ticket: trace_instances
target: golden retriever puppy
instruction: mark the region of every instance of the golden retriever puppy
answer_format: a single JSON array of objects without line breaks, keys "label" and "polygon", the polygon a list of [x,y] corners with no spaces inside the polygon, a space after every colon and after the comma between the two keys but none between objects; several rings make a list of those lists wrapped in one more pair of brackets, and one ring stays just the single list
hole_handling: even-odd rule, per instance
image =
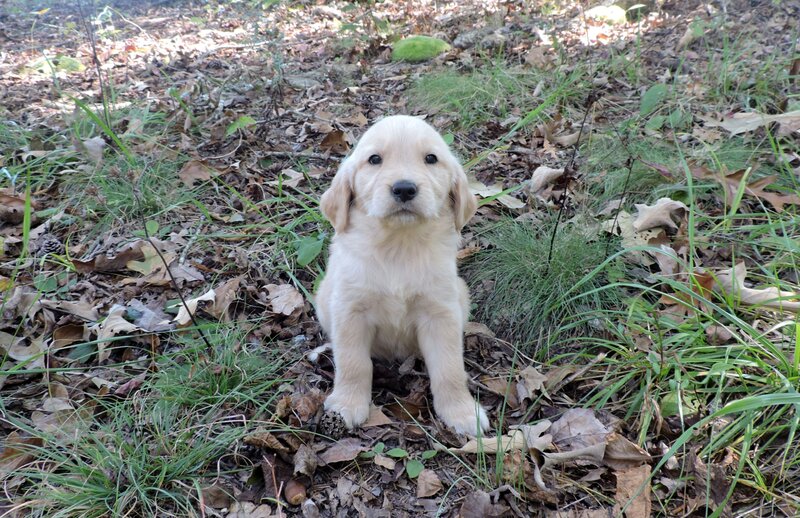
[{"label": "golden retriever puppy", "polygon": [[321,211],[335,228],[326,275],[315,297],[319,320],[332,341],[335,367],[334,389],[325,401],[325,409],[340,413],[349,429],[358,426],[368,418],[371,400],[373,357],[400,358],[421,354],[429,373],[435,413],[458,433],[475,435],[489,427],[486,413],[469,394],[463,360],[463,329],[468,317],[469,297],[465,282],[457,276],[456,255],[462,228],[478,209],[462,168],[437,131],[422,120],[408,116],[390,116],[377,123],[365,133],[350,156],[343,163],[321,199]]}]

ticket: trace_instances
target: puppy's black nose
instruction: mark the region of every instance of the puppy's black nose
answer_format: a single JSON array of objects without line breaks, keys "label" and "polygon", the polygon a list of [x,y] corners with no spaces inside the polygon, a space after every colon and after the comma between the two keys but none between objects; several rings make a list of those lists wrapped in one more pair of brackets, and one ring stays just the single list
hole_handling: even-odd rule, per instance
[{"label": "puppy's black nose", "polygon": [[395,199],[401,202],[406,202],[413,199],[417,193],[417,188],[414,183],[406,180],[402,180],[393,184],[391,188],[392,193]]}]

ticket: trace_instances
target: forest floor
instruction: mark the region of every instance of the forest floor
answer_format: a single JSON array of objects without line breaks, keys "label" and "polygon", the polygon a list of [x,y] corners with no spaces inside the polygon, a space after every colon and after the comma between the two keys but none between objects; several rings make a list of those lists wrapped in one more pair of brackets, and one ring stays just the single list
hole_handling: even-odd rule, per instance
[{"label": "forest floor", "polygon": [[[764,0],[628,2],[629,9],[566,2],[286,2],[93,2],[0,0],[0,516],[361,516],[558,517],[799,516],[800,452],[796,447],[800,404],[800,231],[800,8],[795,2]],[[321,409],[333,382],[333,365],[310,298],[323,273],[332,230],[317,205],[341,161],[370,123],[397,112],[423,116],[440,131],[463,161],[481,208],[465,230],[459,261],[474,301],[464,343],[470,387],[490,414],[491,432],[477,441],[453,434],[433,415],[424,363],[376,364],[371,419],[360,430],[345,431]],[[412,62],[394,59],[402,38],[418,34],[439,37],[450,45],[430,59]]]}]

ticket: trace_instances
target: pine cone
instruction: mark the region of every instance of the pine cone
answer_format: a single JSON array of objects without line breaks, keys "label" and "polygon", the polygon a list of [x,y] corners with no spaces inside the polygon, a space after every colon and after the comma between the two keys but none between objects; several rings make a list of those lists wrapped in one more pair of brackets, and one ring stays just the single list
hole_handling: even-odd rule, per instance
[{"label": "pine cone", "polygon": [[35,257],[43,257],[49,254],[55,254],[59,255],[64,253],[64,247],[60,240],[55,236],[46,232],[34,241],[32,248]]}]

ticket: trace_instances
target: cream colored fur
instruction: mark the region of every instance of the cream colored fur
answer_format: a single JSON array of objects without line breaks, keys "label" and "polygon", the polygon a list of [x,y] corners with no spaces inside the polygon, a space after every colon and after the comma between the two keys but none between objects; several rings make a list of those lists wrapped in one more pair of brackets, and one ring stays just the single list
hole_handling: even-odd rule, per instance
[{"label": "cream colored fur", "polygon": [[[423,120],[407,116],[392,116],[379,121],[364,134],[352,154],[345,160],[321,200],[321,210],[335,230],[327,271],[315,299],[320,322],[332,340],[336,373],[333,390],[325,402],[325,409],[339,413],[351,429],[367,420],[371,401],[372,357],[395,358],[422,355],[431,380],[434,408],[439,418],[458,432],[473,435],[489,427],[486,413],[469,394],[463,360],[463,329],[468,317],[469,297],[466,285],[457,275],[456,256],[461,229],[476,211],[477,203],[469,190],[463,170],[439,134]],[[403,203],[393,197],[391,187],[400,179],[415,183],[418,191],[413,200]],[[383,162],[377,166],[368,162],[372,155],[380,156]],[[425,163],[429,153],[437,156],[436,164]]]}]

